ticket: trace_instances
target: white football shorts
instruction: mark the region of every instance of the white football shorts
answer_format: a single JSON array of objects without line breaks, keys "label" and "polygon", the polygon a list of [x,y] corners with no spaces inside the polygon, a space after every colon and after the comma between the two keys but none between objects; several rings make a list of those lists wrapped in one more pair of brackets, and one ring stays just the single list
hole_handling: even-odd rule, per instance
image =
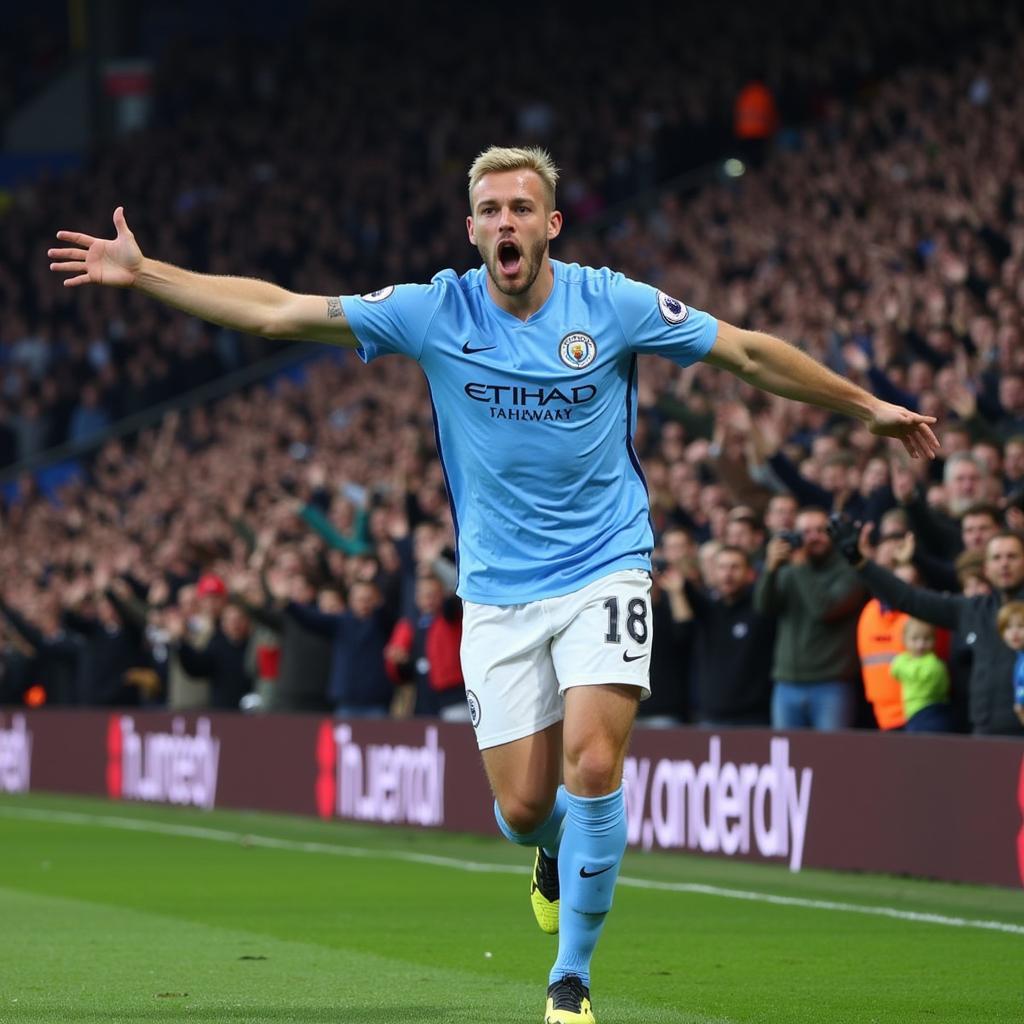
[{"label": "white football shorts", "polygon": [[563,718],[563,694],[570,687],[603,684],[624,684],[639,687],[642,700],[650,696],[649,675],[652,628],[649,574],[644,570],[631,569],[615,572],[567,595],[511,606],[483,605],[464,600],[461,658],[471,718],[481,750],[537,733]]}]

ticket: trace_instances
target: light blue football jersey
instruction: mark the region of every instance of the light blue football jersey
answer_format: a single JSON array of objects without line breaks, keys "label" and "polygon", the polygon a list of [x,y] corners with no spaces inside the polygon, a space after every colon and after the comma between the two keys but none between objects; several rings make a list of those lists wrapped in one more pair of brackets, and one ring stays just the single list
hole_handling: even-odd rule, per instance
[{"label": "light blue football jersey", "polygon": [[341,300],[365,361],[392,352],[418,360],[428,381],[434,413],[436,439],[456,526],[460,596],[479,604],[512,605],[570,593],[605,575],[625,568],[649,568],[653,539],[645,479],[631,440],[636,422],[637,354],[661,354],[686,367],[707,355],[717,334],[717,320],[659,291],[614,272],[553,261],[554,287],[543,307],[525,322],[499,308],[488,294],[485,267],[460,275],[445,269],[427,285],[400,285]]}]

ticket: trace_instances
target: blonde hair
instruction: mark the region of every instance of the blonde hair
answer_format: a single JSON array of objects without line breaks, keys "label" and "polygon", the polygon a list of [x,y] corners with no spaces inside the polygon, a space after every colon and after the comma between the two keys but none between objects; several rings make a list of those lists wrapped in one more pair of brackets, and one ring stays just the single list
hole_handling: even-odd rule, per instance
[{"label": "blonde hair", "polygon": [[1007,628],[1013,620],[1020,620],[1024,621],[1024,602],[1018,601],[1012,601],[1004,604],[1000,609],[997,615],[997,628],[1001,636],[1004,634]]},{"label": "blonde hair", "polygon": [[920,619],[909,617],[904,624],[902,632],[904,643],[906,643],[907,636],[911,629],[919,627],[923,627],[934,639],[935,635],[935,628],[933,624]]},{"label": "blonde hair", "polygon": [[479,153],[468,170],[468,189],[471,212],[473,205],[473,190],[485,174],[496,172],[525,169],[534,171],[541,179],[550,209],[555,209],[555,190],[559,175],[559,171],[548,152],[540,147],[503,147],[493,146]]}]

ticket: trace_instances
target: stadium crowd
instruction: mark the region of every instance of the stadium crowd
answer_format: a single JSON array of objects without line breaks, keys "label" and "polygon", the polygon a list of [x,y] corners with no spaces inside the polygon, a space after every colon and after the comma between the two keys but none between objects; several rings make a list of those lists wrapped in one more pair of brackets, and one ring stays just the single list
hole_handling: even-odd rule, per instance
[{"label": "stadium crowd", "polygon": [[[134,229],[162,259],[203,271],[261,276],[308,293],[365,292],[394,280],[424,280],[444,265],[466,270],[474,260],[461,229],[465,208],[462,174],[472,155],[501,138],[550,144],[563,171],[559,200],[571,225],[593,221],[622,201],[721,155],[731,143],[733,100],[746,80],[760,73],[770,80],[785,124],[834,121],[841,102],[911,60],[933,60],[1008,31],[999,0],[872,1],[838,11],[800,0],[783,26],[769,7],[744,0],[725,8],[708,5],[670,15],[649,0],[622,13],[580,18],[570,5],[545,12],[544,31],[509,33],[502,10],[465,6],[477,39],[501,39],[501,66],[514,70],[515,89],[504,89],[495,62],[451,44],[451,25],[428,7],[405,0],[382,19],[374,8],[323,9],[313,21],[274,41],[240,34],[228,42],[190,38],[168,43],[156,71],[152,130],[103,147],[80,172],[11,192],[0,220],[0,467],[35,456],[58,443],[96,439],[108,425],[270,353],[271,345],[192,321],[133,296],[69,294],[50,281],[38,248],[60,222],[107,226],[113,207],[123,204]],[[0,67],[29,65],[22,38],[33,39],[31,67],[46,69],[47,35],[26,29],[0,41]],[[622,266],[648,272],[634,259]]]},{"label": "stadium crowd", "polygon": [[[1024,146],[1024,101],[1015,85],[1024,36],[1011,21],[1002,35],[971,48],[952,70],[908,66],[826,113],[743,178],[684,193],[665,187],[655,202],[603,217],[599,229],[566,233],[556,258],[615,267],[730,321],[781,334],[880,395],[937,416],[943,460],[913,463],[854,423],[766,396],[703,365],[683,371],[664,362],[641,366],[636,447],[646,472],[655,527],[653,697],[641,707],[641,722],[831,728],[851,725],[1023,735],[1013,684],[1017,654],[1002,639],[998,608],[1024,592]],[[430,405],[417,368],[397,359],[362,368],[353,355],[331,354],[291,377],[164,420],[132,441],[105,443],[86,481],[72,483],[51,503],[26,476],[2,514],[0,702],[45,699],[47,703],[336,711],[341,714],[463,714],[452,522],[434,449]],[[409,80],[367,100],[361,119],[342,125],[310,85],[335,56],[325,39],[302,70],[270,62],[232,80],[199,55],[168,100],[180,128],[129,168],[104,160],[68,194],[67,211],[90,189],[89,210],[149,190],[134,229],[160,257],[215,271],[260,274],[307,291],[358,290],[468,264],[473,253],[440,225],[460,226],[465,210],[459,171],[447,161],[493,139],[497,127],[544,142],[587,96],[588,72],[550,104],[520,105],[518,123],[484,101],[425,126],[410,115],[383,126],[381,111],[401,110]],[[0,273],[5,339],[0,424],[24,456],[26,410],[46,420],[61,401],[69,423],[101,424],[134,400],[140,407],[267,348],[164,312],[138,298],[98,290],[71,304],[32,256],[54,215],[31,196],[1,230],[10,242]],[[740,83],[711,74],[681,109],[656,73],[640,98],[612,80],[598,141],[551,142],[566,171],[561,194],[570,224],[676,173],[683,164],[653,138],[683,136]],[[231,117],[256,88],[270,109],[302,108],[268,153],[251,117]],[[174,182],[154,169],[173,148],[186,152]],[[354,132],[370,157],[334,162]],[[251,178],[223,188],[240,153]],[[233,235],[232,218],[257,210],[251,231]],[[654,112],[621,120],[616,101]],[[817,82],[821,67],[808,57],[800,73]],[[316,221],[319,234],[300,238],[299,224]],[[411,83],[429,97],[433,78]],[[342,71],[356,84],[360,65]]]}]

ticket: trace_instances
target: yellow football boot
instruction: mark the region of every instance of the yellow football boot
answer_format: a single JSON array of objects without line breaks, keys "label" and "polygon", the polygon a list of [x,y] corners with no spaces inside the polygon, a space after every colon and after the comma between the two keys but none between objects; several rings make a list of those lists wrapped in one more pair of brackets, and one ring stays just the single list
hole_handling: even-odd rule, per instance
[{"label": "yellow football boot", "polygon": [[544,1024],[595,1024],[590,999],[589,989],[577,975],[567,974],[559,981],[549,985]]},{"label": "yellow football boot", "polygon": [[548,857],[538,846],[536,853],[535,865],[530,890],[530,897],[534,915],[541,930],[549,934],[557,934],[559,929],[559,884],[557,859]]}]

